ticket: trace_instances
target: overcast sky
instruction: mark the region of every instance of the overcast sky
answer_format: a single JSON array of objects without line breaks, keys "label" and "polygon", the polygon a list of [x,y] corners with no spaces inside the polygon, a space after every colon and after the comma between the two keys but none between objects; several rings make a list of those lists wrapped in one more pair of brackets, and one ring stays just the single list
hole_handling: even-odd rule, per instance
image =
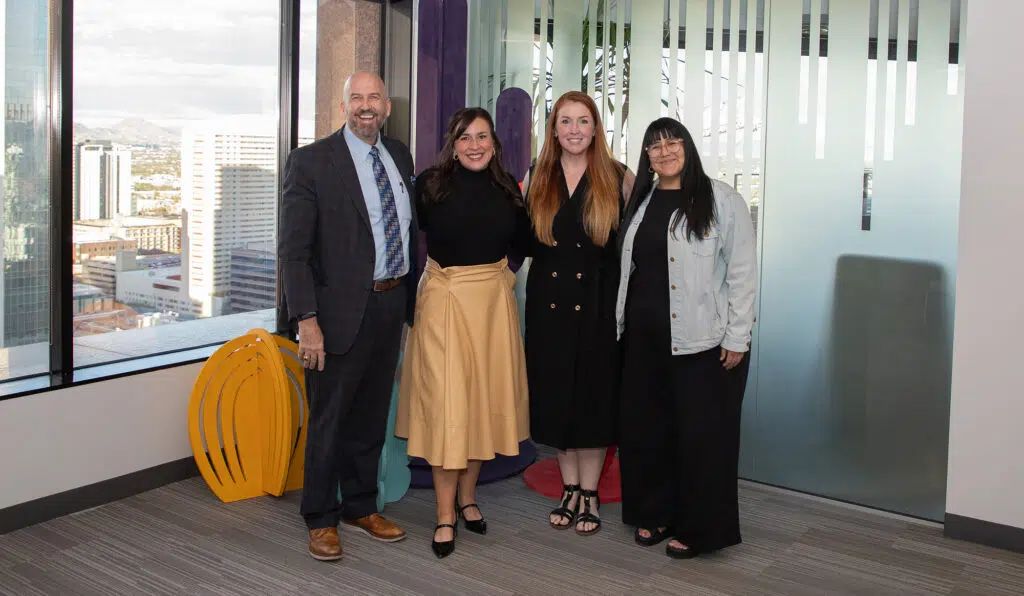
[{"label": "overcast sky", "polygon": [[[279,0],[80,0],[75,3],[74,64],[75,121],[91,126],[106,125],[128,117],[139,117],[162,124],[182,124],[186,121],[240,116],[275,115],[277,107],[279,24]],[[315,46],[316,2],[303,2],[300,95],[300,117],[305,120],[313,118],[313,74]]]}]

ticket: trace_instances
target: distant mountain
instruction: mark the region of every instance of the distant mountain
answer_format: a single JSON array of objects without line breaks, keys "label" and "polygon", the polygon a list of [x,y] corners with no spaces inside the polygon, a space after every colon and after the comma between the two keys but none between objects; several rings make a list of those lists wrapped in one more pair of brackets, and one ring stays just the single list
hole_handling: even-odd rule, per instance
[{"label": "distant mountain", "polygon": [[140,118],[133,118],[123,120],[109,127],[90,128],[80,123],[74,123],[74,134],[76,142],[91,140],[97,141],[106,140],[123,144],[140,144],[170,146],[176,146],[180,144],[181,129],[166,128]]}]

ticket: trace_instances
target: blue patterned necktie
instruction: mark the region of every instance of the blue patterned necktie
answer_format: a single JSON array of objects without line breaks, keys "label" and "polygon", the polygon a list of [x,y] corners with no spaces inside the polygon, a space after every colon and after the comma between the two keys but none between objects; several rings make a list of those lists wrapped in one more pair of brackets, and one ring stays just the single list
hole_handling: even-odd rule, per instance
[{"label": "blue patterned necktie", "polygon": [[386,274],[391,278],[397,278],[404,264],[404,253],[401,232],[394,194],[377,146],[372,146],[370,150],[375,179],[381,203],[383,218],[386,254]]}]

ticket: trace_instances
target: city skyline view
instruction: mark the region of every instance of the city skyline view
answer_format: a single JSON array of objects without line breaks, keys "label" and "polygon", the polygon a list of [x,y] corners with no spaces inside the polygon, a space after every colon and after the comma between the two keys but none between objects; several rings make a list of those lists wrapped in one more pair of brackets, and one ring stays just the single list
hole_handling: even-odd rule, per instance
[{"label": "city skyline view", "polygon": [[[74,19],[74,250],[75,312],[74,337],[111,353],[90,356],[88,362],[103,361],[127,350],[140,354],[161,350],[171,336],[194,344],[195,327],[182,322],[205,320],[202,335],[232,336],[273,317],[276,272],[273,246],[276,238],[278,72],[279,4],[276,0],[198,0],[139,2],[128,0],[84,0],[76,4]],[[300,138],[311,141],[315,100],[316,4],[303,9]]]}]

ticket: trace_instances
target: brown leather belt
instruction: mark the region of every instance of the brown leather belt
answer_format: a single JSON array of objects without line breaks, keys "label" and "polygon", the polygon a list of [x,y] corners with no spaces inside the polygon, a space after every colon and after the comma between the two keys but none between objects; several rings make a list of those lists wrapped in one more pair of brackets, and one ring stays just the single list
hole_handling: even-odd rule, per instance
[{"label": "brown leather belt", "polygon": [[382,292],[387,291],[401,284],[402,278],[391,278],[393,279],[376,280],[374,281],[373,290],[375,292]]}]

